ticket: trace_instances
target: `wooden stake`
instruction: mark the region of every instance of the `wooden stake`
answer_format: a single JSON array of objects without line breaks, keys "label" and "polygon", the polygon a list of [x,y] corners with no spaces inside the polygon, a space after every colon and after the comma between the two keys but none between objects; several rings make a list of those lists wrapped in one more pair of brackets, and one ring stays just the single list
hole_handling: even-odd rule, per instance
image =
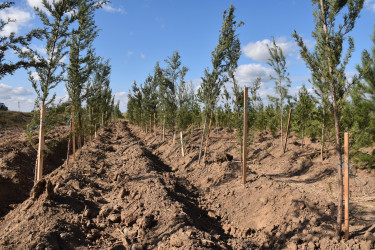
[{"label": "wooden stake", "polygon": [[92,120],[91,109],[89,106],[89,140],[92,141]]},{"label": "wooden stake", "polygon": [[44,132],[45,122],[45,118],[46,106],[44,103],[41,107],[40,115],[40,119],[39,138],[38,153],[37,160],[38,158],[37,176],[36,180],[37,182],[42,179],[43,171],[43,159],[44,143],[45,130]]},{"label": "wooden stake", "polygon": [[156,128],[156,115],[154,112],[154,129],[155,137],[157,133]]},{"label": "wooden stake", "polygon": [[243,169],[242,184],[246,184],[246,179],[247,175],[246,171],[247,165],[247,112],[248,107],[247,106],[248,88],[246,87],[244,87],[244,119],[243,130],[244,128],[243,135]]},{"label": "wooden stake", "polygon": [[162,135],[162,140],[164,143],[165,139],[165,118],[163,122]]},{"label": "wooden stake", "polygon": [[345,236],[345,240],[349,240],[349,133],[347,132],[345,133],[344,134],[344,152],[345,156],[344,165],[344,180],[345,190],[344,188],[345,194],[345,212],[344,216]]},{"label": "wooden stake", "polygon": [[184,157],[184,149],[183,138],[183,134],[181,130],[180,133],[181,147],[182,157]]},{"label": "wooden stake", "polygon": [[97,137],[96,124],[95,125],[94,129],[95,131],[95,135],[94,135],[96,139]]},{"label": "wooden stake", "polygon": [[[66,162],[66,166],[68,166],[69,161],[70,149],[71,137],[69,136],[68,142],[67,153]],[[69,125],[70,131],[71,129],[71,124],[72,126],[71,122],[70,120]]]},{"label": "wooden stake", "polygon": [[176,132],[174,130],[173,133],[173,138],[172,145],[176,144],[175,143]]},{"label": "wooden stake", "polygon": [[150,134],[152,131],[152,115],[150,113]]},{"label": "wooden stake", "polygon": [[198,164],[200,164],[201,157],[203,145],[204,139],[205,130],[206,126],[206,116],[205,119],[202,132],[200,147],[199,152]]},{"label": "wooden stake", "polygon": [[104,113],[102,111],[102,127],[104,127]]},{"label": "wooden stake", "polygon": [[75,148],[76,150],[75,141],[75,128],[74,124],[75,126],[74,121],[74,106],[72,106],[72,120],[71,118],[72,124],[72,128],[71,133],[72,131],[72,146],[73,158],[73,162],[77,161],[76,160],[75,155]]},{"label": "wooden stake", "polygon": [[287,129],[285,137],[285,141],[283,149],[283,153],[285,153],[286,149],[287,142],[289,130],[291,117],[292,109],[289,110],[289,115],[288,120]]}]

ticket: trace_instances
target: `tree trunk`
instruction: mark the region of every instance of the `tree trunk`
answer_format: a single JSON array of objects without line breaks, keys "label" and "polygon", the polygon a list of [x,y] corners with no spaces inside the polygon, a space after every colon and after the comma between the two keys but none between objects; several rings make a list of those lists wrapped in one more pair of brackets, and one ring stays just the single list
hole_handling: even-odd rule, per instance
[{"label": "tree trunk", "polygon": [[324,4],[323,0],[320,0],[320,4],[321,10],[323,16],[322,20],[323,24],[323,29],[326,34],[326,47],[328,48],[327,53],[328,66],[329,66],[330,85],[332,101],[334,117],[335,128],[336,140],[336,154],[338,162],[338,175],[337,177],[339,193],[338,194],[338,212],[337,217],[336,234],[339,238],[342,230],[343,208],[343,186],[342,163],[342,156],[340,136],[339,117],[339,113],[337,104],[336,93],[335,78],[334,80],[333,69],[331,63],[329,52],[330,46],[328,35],[327,23]]},{"label": "tree trunk", "polygon": [[302,141],[301,146],[303,149],[304,145],[304,127],[302,130]]},{"label": "tree trunk", "polygon": [[[281,116],[280,120],[281,124],[280,123],[281,133],[281,147],[283,150],[283,141],[284,143],[283,138],[283,105],[281,97],[280,98],[280,102],[281,112]],[[280,84],[281,86],[281,83]]]},{"label": "tree trunk", "polygon": [[336,141],[336,153],[338,164],[337,169],[338,167],[338,175],[337,177],[339,193],[338,194],[338,209],[337,222],[336,233],[339,238],[340,235],[342,230],[343,208],[343,184],[342,163],[342,155],[340,135],[339,118],[339,114],[337,105],[336,94],[336,90],[334,85],[331,81],[332,100],[334,116],[335,127]]},{"label": "tree trunk", "polygon": [[71,129],[72,135],[72,146],[73,158],[73,162],[77,161],[76,160],[75,155],[75,148],[76,150],[75,141],[75,131],[74,116],[74,106],[72,106],[72,120],[71,118],[72,125]]},{"label": "tree trunk", "polygon": [[213,114],[214,107],[213,109],[212,107],[210,118],[208,130],[208,132],[206,136],[205,148],[204,150],[203,161],[205,165],[205,163],[206,157],[208,144],[209,142],[209,137],[212,124]]},{"label": "tree trunk", "polygon": [[323,163],[324,159],[324,154],[325,138],[325,112],[323,108],[323,119],[322,130],[321,149],[321,160]]}]

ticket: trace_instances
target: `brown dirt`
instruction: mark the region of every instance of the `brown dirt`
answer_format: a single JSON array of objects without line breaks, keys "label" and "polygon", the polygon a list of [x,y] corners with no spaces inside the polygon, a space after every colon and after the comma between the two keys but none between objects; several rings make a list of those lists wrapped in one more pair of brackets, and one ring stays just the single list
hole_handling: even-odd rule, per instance
[{"label": "brown dirt", "polygon": [[[16,206],[18,203],[22,202],[29,197],[29,193],[34,183],[34,174],[37,151],[32,147],[27,138],[23,129],[12,129],[8,128],[0,131],[0,217],[3,216]],[[66,157],[67,145],[67,129],[64,127],[57,127],[50,132],[46,137],[46,144],[49,149],[45,161],[44,173],[47,174],[61,165]],[[33,144],[37,143],[37,132],[33,132]],[[61,138],[57,140],[51,140],[54,138]]]},{"label": "brown dirt", "polygon": [[[335,240],[334,233],[336,206],[336,161],[328,155],[323,164],[319,158],[295,157],[319,147],[319,141],[306,140],[303,150],[294,136],[290,137],[286,154],[281,154],[279,138],[274,139],[267,132],[257,135],[249,150],[248,179],[245,185],[240,184],[241,168],[239,152],[234,142],[211,141],[206,164],[197,164],[200,130],[185,134],[185,157],[181,157],[179,143],[171,144],[171,135],[163,143],[160,135],[146,133],[124,121],[113,123],[100,131],[98,137],[79,151],[77,161],[62,165],[51,172],[31,191],[31,197],[19,204],[0,221],[0,249],[68,249],[72,248],[83,249],[92,248],[103,249],[261,249],[370,249],[373,245],[375,213],[374,201],[375,185],[374,173],[354,171],[358,179],[351,178],[351,236],[349,241]],[[220,136],[226,134],[224,130],[219,130]]]}]

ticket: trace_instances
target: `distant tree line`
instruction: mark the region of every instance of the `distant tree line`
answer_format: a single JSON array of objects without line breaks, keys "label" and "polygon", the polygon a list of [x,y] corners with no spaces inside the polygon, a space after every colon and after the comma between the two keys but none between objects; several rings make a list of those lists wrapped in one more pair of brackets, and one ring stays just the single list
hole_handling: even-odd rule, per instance
[{"label": "distant tree line", "polygon": [[[98,34],[99,29],[95,24],[95,11],[103,6],[108,1],[90,0],[64,0],[51,2],[43,1],[43,8],[34,7],[35,12],[43,24],[41,28],[32,30],[24,36],[17,36],[13,33],[0,36],[0,80],[4,75],[13,74],[16,69],[23,68],[28,69],[29,79],[37,95],[35,102],[34,120],[29,124],[28,131],[32,131],[35,126],[39,124],[39,110],[42,105],[47,105],[47,111],[46,126],[47,130],[59,124],[64,124],[69,120],[75,120],[75,126],[71,130],[72,135],[78,138],[79,145],[90,136],[89,132],[94,133],[94,128],[98,128],[112,118],[121,117],[119,103],[115,104],[110,84],[111,65],[109,61],[96,55],[93,43]],[[64,81],[68,95],[68,101],[57,103],[53,89]],[[31,45],[32,39],[38,39],[44,45],[45,53],[35,50]],[[11,63],[5,56],[6,51],[12,51],[19,55],[19,60]],[[0,9],[12,8],[14,2],[0,3]],[[14,20],[0,20],[0,32],[8,24]]]},{"label": "distant tree line", "polygon": [[[291,128],[301,140],[301,147],[303,147],[305,137],[320,139],[322,153],[327,149],[327,141],[339,146],[340,150],[344,131],[350,132],[353,160],[359,167],[375,168],[375,152],[365,152],[360,149],[374,145],[375,135],[375,28],[372,48],[363,51],[361,63],[357,65],[358,74],[349,80],[345,74],[345,69],[354,47],[353,38],[344,38],[352,29],[364,1],[355,1],[355,4],[335,6],[325,1],[320,2],[315,3],[317,19],[316,28],[313,35],[317,42],[314,51],[309,51],[296,31],[293,36],[301,49],[301,56],[313,73],[309,81],[313,88],[309,89],[303,83],[295,97],[289,94],[291,83],[284,54],[274,39],[268,47],[270,58],[268,62],[274,72],[269,78],[275,82],[275,95],[268,95],[267,100],[262,100],[259,92],[262,80],[259,76],[254,82],[249,83],[248,114],[248,127],[252,134],[267,130],[275,137],[281,135],[283,141],[289,111],[292,110]],[[149,130],[153,129],[154,117],[159,128],[174,131],[185,130],[191,126],[200,127],[206,123],[205,134],[210,130],[208,121],[212,120],[211,124],[237,131],[238,136],[242,135],[243,103],[243,89],[236,80],[235,72],[241,52],[239,39],[235,30],[244,23],[236,23],[234,13],[235,8],[231,6],[224,14],[218,43],[211,55],[212,68],[205,68],[201,85],[195,90],[192,84],[185,81],[187,67],[181,65],[181,57],[178,51],[173,52],[172,56],[167,58],[163,68],[158,61],[153,71],[147,77],[143,84],[134,83],[129,93],[129,100],[127,108],[127,117],[130,122]],[[335,30],[334,17],[342,12],[346,21],[337,34],[325,33],[323,20],[327,20],[327,29],[331,31]],[[348,40],[348,50],[343,57],[343,42]],[[327,52],[327,41],[332,48]]]}]

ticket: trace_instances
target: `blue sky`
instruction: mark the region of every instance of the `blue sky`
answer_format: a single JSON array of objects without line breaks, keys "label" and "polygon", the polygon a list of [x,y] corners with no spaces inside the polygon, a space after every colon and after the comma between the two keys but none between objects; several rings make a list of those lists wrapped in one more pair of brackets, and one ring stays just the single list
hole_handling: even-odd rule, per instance
[{"label": "blue sky", "polygon": [[[298,49],[291,36],[294,30],[304,37],[308,43],[312,46],[311,32],[314,27],[311,1],[303,0],[266,0],[262,1],[246,0],[125,0],[114,0],[96,13],[96,23],[101,30],[95,44],[97,54],[111,61],[112,68],[111,81],[111,86],[117,98],[120,102],[122,111],[126,111],[127,95],[133,81],[141,84],[153,69],[158,60],[164,67],[164,60],[176,50],[180,52],[182,64],[190,68],[185,80],[192,81],[195,87],[199,85],[204,69],[211,66],[210,59],[210,54],[218,42],[218,37],[222,22],[223,11],[229,7],[231,3],[236,7],[235,15],[237,20],[245,22],[238,30],[242,48],[242,53],[237,71],[237,78],[241,85],[249,85],[257,76],[261,76],[263,83],[260,92],[262,97],[273,94],[274,85],[267,77],[273,72],[266,63],[268,54],[266,45],[274,37],[287,56],[288,68],[292,82],[291,94],[295,94],[302,83],[308,83],[309,73],[299,55]],[[33,109],[35,94],[32,88],[25,70],[19,70],[13,75],[7,76],[0,80],[0,102],[4,102],[12,110],[18,110],[18,102],[22,111],[29,111]],[[363,49],[370,49],[372,45],[371,38],[375,24],[375,0],[367,0],[354,29],[350,35],[354,37],[355,43],[355,51],[347,68],[347,73],[350,78],[356,71],[354,66],[360,62],[360,55]],[[33,28],[39,27],[40,23],[31,6],[40,5],[41,0],[15,0],[15,6],[11,9],[0,13],[0,18],[4,19],[10,17],[18,21],[7,28],[2,32],[14,31],[18,34],[23,34]],[[60,83],[55,90],[58,98],[64,98],[66,94],[64,83]],[[43,51],[43,43],[34,40],[34,48]],[[10,54],[9,60],[15,56]]]}]

